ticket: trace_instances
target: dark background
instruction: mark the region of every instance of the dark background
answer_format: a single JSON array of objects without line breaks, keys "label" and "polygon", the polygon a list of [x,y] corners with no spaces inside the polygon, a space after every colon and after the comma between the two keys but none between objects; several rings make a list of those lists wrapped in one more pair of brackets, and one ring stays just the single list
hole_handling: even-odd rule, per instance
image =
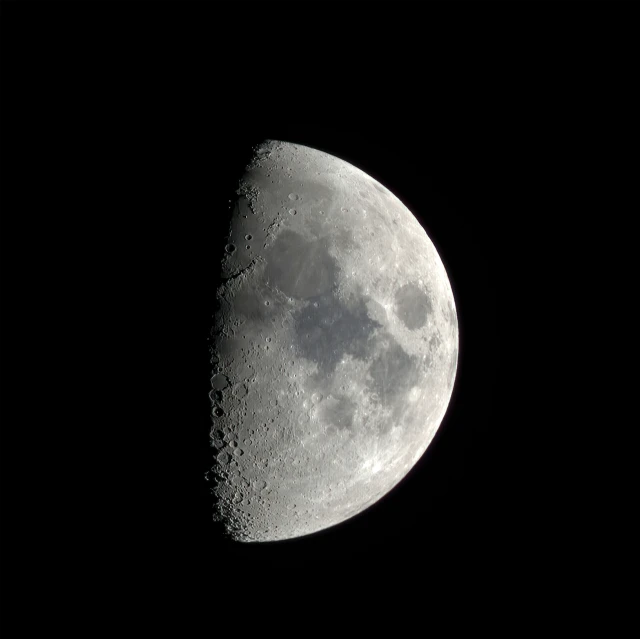
[{"label": "dark background", "polygon": [[[328,573],[333,584],[374,572],[384,584],[388,575],[420,580],[424,589],[451,580],[530,584],[542,575],[547,582],[584,571],[580,530],[592,530],[599,484],[585,472],[579,448],[593,421],[575,408],[590,389],[577,378],[590,364],[577,356],[604,285],[593,234],[607,233],[602,212],[619,208],[620,191],[610,185],[632,178],[613,148],[627,133],[625,116],[630,88],[622,66],[630,45],[620,4],[605,21],[602,6],[585,3],[457,4],[276,2],[197,4],[29,4],[3,3],[2,100],[3,491],[4,539],[4,562],[33,566],[16,580],[35,574],[51,590],[60,571],[98,591],[115,580],[122,591],[141,591],[140,600],[179,586],[185,599],[226,583],[246,588],[245,574],[253,575],[263,597],[295,571],[314,583]],[[225,240],[227,203],[253,145],[268,137],[317,147],[354,164],[392,190],[420,220],[444,262],[453,287],[460,325],[460,360],[453,396],[442,426],[425,455],[399,486],[360,516],[308,538],[274,544],[240,545],[223,540],[210,520],[211,498],[203,478],[209,462],[209,334],[220,244]]]}]

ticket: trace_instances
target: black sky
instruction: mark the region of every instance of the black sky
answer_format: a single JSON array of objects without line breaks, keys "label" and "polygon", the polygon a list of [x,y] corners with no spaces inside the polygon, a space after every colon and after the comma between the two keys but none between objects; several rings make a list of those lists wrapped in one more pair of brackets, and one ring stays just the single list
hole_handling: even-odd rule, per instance
[{"label": "black sky", "polygon": [[[14,528],[36,558],[38,548],[57,549],[46,557],[89,579],[116,569],[150,590],[169,581],[199,591],[252,570],[277,582],[279,571],[333,567],[344,575],[353,561],[429,582],[430,576],[489,572],[520,583],[538,567],[573,557],[575,504],[584,498],[564,450],[577,430],[572,402],[575,335],[585,308],[578,301],[574,251],[587,245],[584,228],[595,210],[615,196],[607,187],[609,145],[625,131],[624,119],[596,106],[605,94],[624,107],[626,85],[616,77],[628,40],[598,25],[597,5],[572,3],[472,4],[366,3],[276,3],[197,4],[120,3],[3,5],[2,113],[3,149],[3,349],[16,363],[3,368],[3,395],[21,398],[2,437],[8,443],[27,434],[27,458],[10,476],[19,488],[8,501],[55,529],[43,541],[41,524],[17,523]],[[318,147],[358,166],[394,192],[420,220],[442,257],[453,287],[460,324],[460,362],[453,397],[439,433],[421,461],[395,490],[358,517],[312,537],[280,544],[238,546],[215,537],[203,475],[208,459],[210,368],[208,346],[218,248],[224,240],[227,203],[252,145],[267,137]],[[588,279],[597,290],[597,270],[590,262]]]}]

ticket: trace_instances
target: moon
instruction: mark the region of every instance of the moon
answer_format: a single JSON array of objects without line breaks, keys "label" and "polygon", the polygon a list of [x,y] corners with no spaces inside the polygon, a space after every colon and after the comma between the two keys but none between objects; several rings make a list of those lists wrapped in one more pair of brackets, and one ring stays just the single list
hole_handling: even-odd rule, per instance
[{"label": "moon", "polygon": [[287,142],[268,140],[259,145],[239,183],[220,272],[222,282],[216,292],[217,309],[212,326],[212,425],[214,519],[221,522],[232,539],[245,542],[277,541],[304,536],[343,522],[376,502],[403,479],[427,449],[443,419],[451,397],[458,361],[458,325],[453,293],[445,268],[431,240],[413,214],[385,187],[353,165],[322,151]]}]

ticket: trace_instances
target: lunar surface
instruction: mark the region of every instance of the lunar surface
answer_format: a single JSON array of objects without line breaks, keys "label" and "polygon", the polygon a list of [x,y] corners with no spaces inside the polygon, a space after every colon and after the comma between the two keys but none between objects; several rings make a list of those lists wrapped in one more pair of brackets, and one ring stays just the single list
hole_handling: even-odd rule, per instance
[{"label": "lunar surface", "polygon": [[218,309],[214,317],[211,379],[213,468],[208,475],[213,482],[215,517],[236,541],[277,541],[307,535],[344,521],[369,507],[400,482],[425,452],[444,416],[452,393],[458,358],[458,323],[452,291],[443,263],[423,227],[395,195],[358,168],[321,151],[294,144],[270,140],[258,146],[237,190],[221,269],[222,283],[216,292]]}]

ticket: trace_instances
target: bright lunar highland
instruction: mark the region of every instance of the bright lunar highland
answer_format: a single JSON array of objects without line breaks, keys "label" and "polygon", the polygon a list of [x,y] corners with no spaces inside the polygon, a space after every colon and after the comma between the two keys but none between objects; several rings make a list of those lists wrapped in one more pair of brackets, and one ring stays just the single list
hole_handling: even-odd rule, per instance
[{"label": "bright lunar highland", "polygon": [[442,421],[452,393],[458,358],[458,324],[453,294],[443,263],[423,227],[395,195],[360,169],[322,151],[270,139],[257,147],[237,189],[221,271],[213,329],[212,431],[215,519],[223,522],[230,535],[238,541],[274,541],[304,536],[342,522],[372,505],[400,482],[423,455]]}]

